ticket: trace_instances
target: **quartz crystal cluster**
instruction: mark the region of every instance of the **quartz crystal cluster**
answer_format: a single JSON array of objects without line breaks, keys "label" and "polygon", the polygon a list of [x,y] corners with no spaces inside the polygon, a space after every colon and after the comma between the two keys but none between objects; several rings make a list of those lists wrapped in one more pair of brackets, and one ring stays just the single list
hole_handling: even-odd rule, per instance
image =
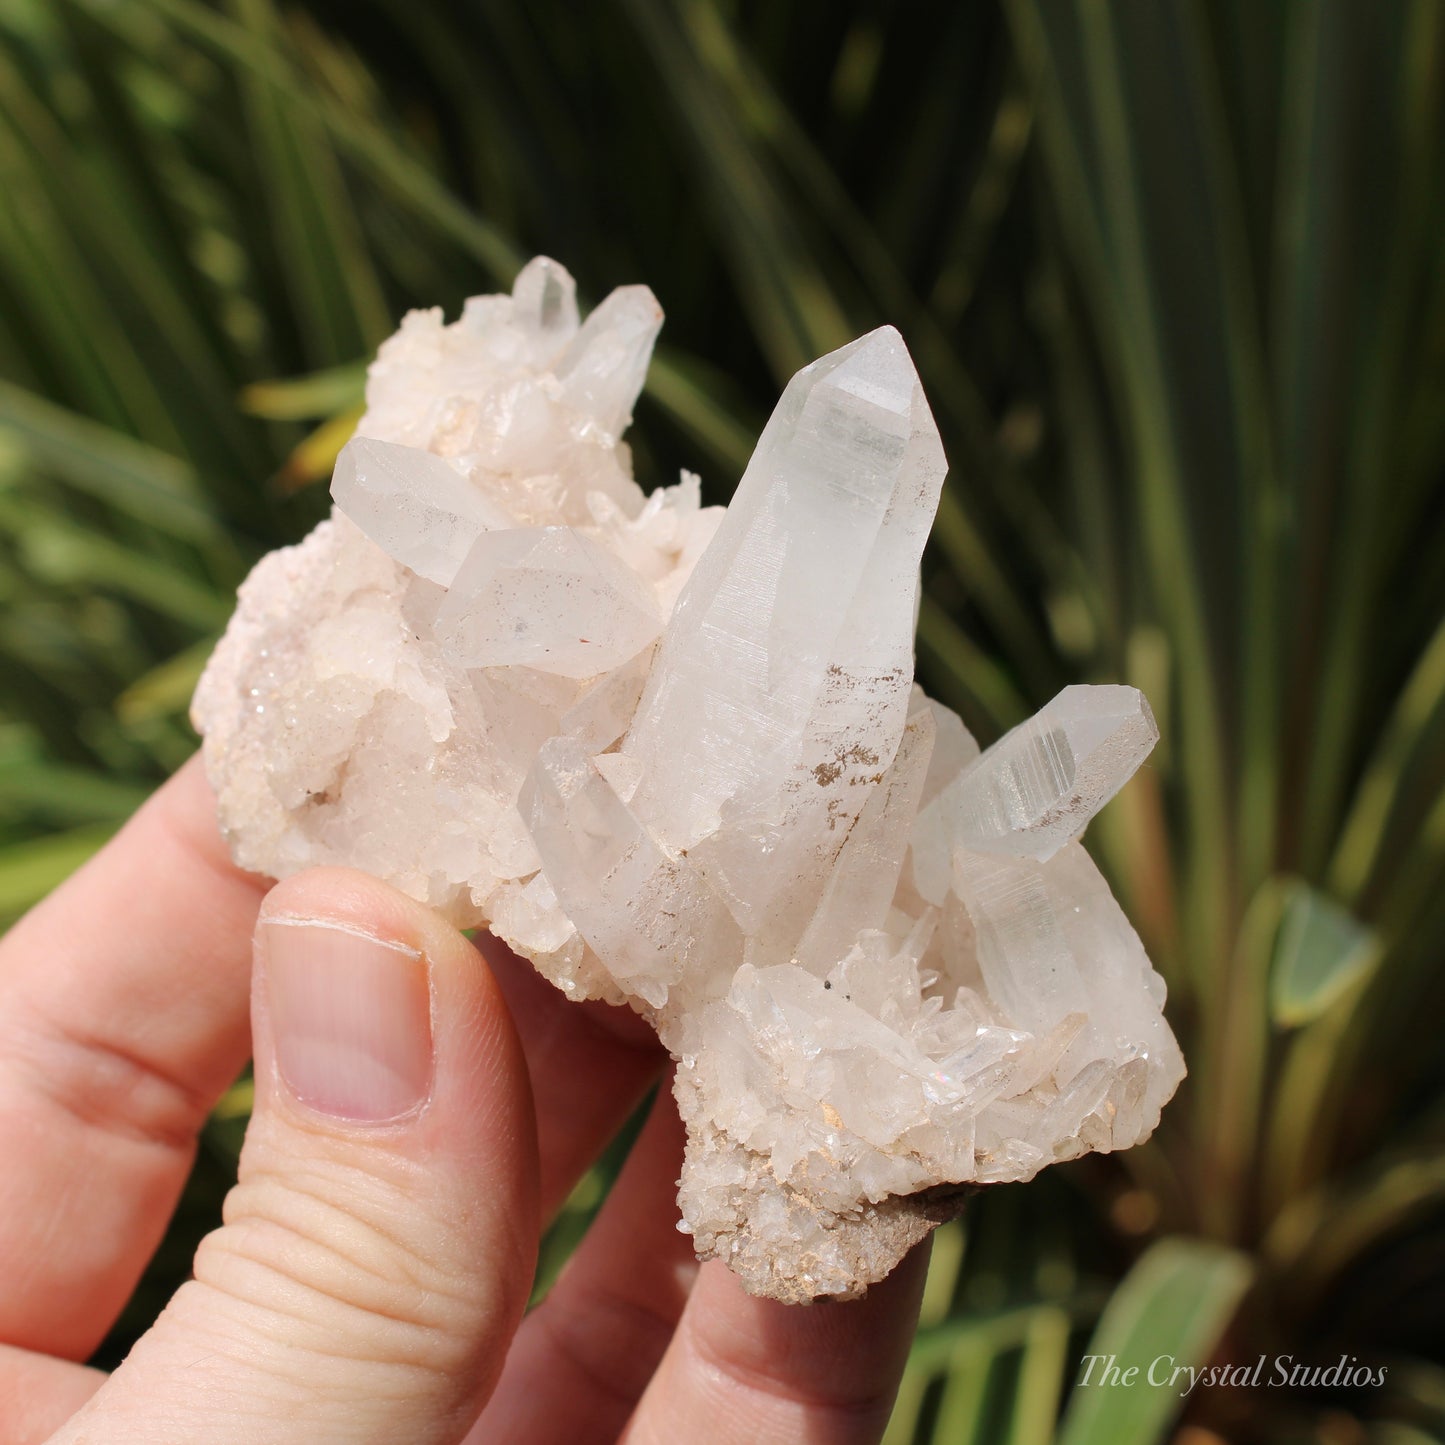
[{"label": "quartz crystal cluster", "polygon": [[366,868],[466,926],[486,925],[570,996],[630,1004],[650,1020],[677,1061],[675,1092],[689,1133],[680,1207],[700,1256],[723,1258],[752,1291],[788,1301],[856,1294],[881,1277],[977,1183],[1027,1179],[1053,1161],[1131,1146],[1150,1134],[1185,1067],[1162,1013],[1163,983],[1077,837],[1149,753],[1157,735],[1146,700],[1128,686],[1074,686],[982,753],[957,716],[914,687],[912,643],[920,560],[946,469],[937,431],[901,336],[883,328],[808,366],[789,383],[728,509],[702,507],[696,476],[644,496],[622,439],[663,317],[645,287],[618,289],[580,325],[571,277],[544,258],[522,270],[512,295],[475,298],[452,326],[436,311],[410,314],[370,369],[366,414],[334,471],[332,519],[256,566],[193,702],[223,826],[241,865],[276,877],[319,862]]}]

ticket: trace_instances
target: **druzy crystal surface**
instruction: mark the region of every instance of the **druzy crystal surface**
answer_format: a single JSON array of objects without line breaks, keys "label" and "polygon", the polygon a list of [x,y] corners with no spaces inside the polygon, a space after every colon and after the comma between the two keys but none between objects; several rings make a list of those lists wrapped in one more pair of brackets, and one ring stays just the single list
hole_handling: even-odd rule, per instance
[{"label": "druzy crystal surface", "polygon": [[696,476],[644,496],[622,441],[663,316],[645,287],[619,289],[580,324],[571,277],[553,261],[534,260],[507,296],[475,298],[452,326],[435,311],[410,314],[370,369],[366,414],[335,468],[332,519],[256,566],[193,703],[224,827],[240,864],[277,877],[319,862],[360,866],[466,925],[486,925],[570,996],[629,1004],[650,1020],[677,1062],[675,1092],[689,1134],[679,1205],[700,1256],[723,1258],[752,1291],[788,1301],[859,1294],[951,1211],[964,1185],[1026,1179],[1051,1162],[1131,1146],[1150,1134],[1184,1070],[1162,1010],[1165,989],[1078,835],[1142,762],[1158,736],[1146,701],[1128,686],[1072,687],[982,753],[957,717],[914,686],[912,641],[920,559],[947,468],[936,428],[901,336],[884,327],[803,369],[785,390],[728,509],[702,507]]}]

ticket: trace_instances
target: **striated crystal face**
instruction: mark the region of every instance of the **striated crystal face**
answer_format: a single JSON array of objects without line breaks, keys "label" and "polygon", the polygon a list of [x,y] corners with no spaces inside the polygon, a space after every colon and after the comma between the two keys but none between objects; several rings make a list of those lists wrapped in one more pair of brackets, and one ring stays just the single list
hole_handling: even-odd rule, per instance
[{"label": "striated crystal face", "polygon": [[662,317],[645,287],[617,290],[580,325],[571,277],[541,258],[520,274],[511,297],[475,298],[451,327],[436,312],[412,313],[370,369],[367,415],[336,466],[333,519],[255,568],[192,707],[237,861],[275,877],[321,862],[378,873],[463,926],[486,924],[570,996],[630,1004],[650,1020],[678,1062],[675,1090],[689,1136],[679,1204],[700,1256],[724,1258],[751,1290],[785,1300],[860,1294],[951,1210],[961,1185],[1027,1179],[1050,1162],[1136,1144],[1153,1130],[1185,1067],[1162,1013],[1164,987],[1078,836],[1145,758],[1158,736],[1146,701],[1131,687],[1071,687],[982,754],[958,718],[912,684],[918,565],[947,469],[937,431],[901,336],[882,328],[802,370],[787,387],[727,511],[700,507],[697,477],[643,496],[622,441]]}]

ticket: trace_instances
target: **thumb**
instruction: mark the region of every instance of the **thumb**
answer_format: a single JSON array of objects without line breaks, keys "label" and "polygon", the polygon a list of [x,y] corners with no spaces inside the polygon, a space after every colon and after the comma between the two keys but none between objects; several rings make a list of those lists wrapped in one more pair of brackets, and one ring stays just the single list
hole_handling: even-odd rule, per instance
[{"label": "thumb", "polygon": [[270,892],[257,925],[253,998],[257,1103],[221,1228],[202,1242],[193,1276],[108,1382],[53,1440],[205,1444],[264,1441],[269,1445],[460,1440],[491,1391],[524,1307],[535,1263],[537,1231],[535,1135],[522,1052],[490,971],[468,941],[420,905],[364,875],[328,868],[296,876]]}]

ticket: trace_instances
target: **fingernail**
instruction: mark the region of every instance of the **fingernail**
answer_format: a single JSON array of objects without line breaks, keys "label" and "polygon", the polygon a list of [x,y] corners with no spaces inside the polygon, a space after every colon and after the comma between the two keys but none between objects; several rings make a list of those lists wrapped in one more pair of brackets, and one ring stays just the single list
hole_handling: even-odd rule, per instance
[{"label": "fingernail", "polygon": [[267,1014],[278,1074],[294,1098],[319,1113],[361,1124],[393,1121],[421,1107],[430,1092],[433,1067],[430,992],[426,962],[418,952],[343,925],[318,920],[271,918],[261,924],[260,939]]}]

